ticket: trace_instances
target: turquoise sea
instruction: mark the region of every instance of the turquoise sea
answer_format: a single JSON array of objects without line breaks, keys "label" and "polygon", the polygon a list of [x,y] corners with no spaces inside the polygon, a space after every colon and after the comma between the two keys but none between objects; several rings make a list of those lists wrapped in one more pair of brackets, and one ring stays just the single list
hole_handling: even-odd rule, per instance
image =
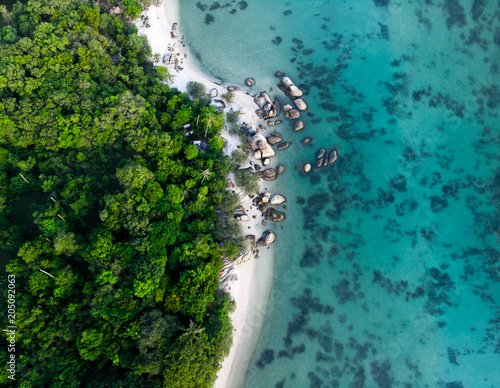
[{"label": "turquoise sea", "polygon": [[[181,0],[181,21],[186,41],[204,71],[224,82],[255,93],[265,89],[285,103],[290,102],[277,87],[276,70],[287,73],[304,92],[309,109],[303,116],[307,128],[295,133],[288,119],[281,126],[266,129],[265,134],[276,130],[293,145],[277,154],[278,160],[288,168],[276,183],[287,199],[286,222],[271,226],[278,236],[273,284],[263,328],[241,387],[255,388],[280,387],[418,387],[473,388],[500,387],[500,129],[500,14],[498,0],[363,0],[325,1],[291,0],[205,1]],[[338,147],[340,160],[333,165],[304,174],[299,170],[305,160],[314,163],[318,149]],[[258,83],[250,89],[244,86],[245,77],[254,77]],[[308,147],[300,142],[306,135],[315,139]]]}]

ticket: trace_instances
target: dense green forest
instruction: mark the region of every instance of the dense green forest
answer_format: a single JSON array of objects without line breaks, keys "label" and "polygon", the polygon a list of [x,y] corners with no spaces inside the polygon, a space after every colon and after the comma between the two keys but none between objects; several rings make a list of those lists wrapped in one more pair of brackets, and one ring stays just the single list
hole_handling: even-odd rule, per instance
[{"label": "dense green forest", "polygon": [[[126,19],[107,13],[92,1],[60,0],[29,0],[1,9],[0,32],[0,256],[8,259],[7,272],[16,276],[16,382],[10,382],[6,368],[1,368],[0,383],[21,387],[135,387],[210,387],[231,343],[231,325],[228,314],[234,306],[228,295],[218,289],[222,257],[232,258],[239,252],[243,240],[230,214],[238,205],[239,197],[226,192],[225,174],[234,166],[221,152],[224,143],[220,135],[225,118],[203,99],[193,99],[159,81],[169,78],[168,70],[152,66],[149,45]],[[9,357],[3,349],[0,354],[3,366]],[[138,2],[124,0],[123,4],[137,7]],[[187,135],[184,125],[190,125],[194,133]],[[7,349],[7,339],[3,335],[1,347]],[[201,139],[200,148],[191,143]]]}]

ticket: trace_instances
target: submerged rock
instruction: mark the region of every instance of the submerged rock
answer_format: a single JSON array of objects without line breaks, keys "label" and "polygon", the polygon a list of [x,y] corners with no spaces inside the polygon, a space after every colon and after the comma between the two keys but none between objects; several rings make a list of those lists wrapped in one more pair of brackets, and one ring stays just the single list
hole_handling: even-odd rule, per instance
[{"label": "submerged rock", "polygon": [[309,137],[305,137],[307,138],[302,139],[302,143],[306,145],[311,143],[313,139]]}]

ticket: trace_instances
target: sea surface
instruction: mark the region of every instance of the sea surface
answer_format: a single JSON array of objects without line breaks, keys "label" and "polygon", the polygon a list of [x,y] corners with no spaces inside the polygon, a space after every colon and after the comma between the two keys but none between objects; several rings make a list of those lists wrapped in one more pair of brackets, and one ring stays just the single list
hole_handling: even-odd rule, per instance
[{"label": "sea surface", "polygon": [[[269,226],[278,236],[273,284],[264,324],[241,387],[255,388],[292,387],[416,387],[475,388],[500,387],[500,146],[500,8],[497,0],[347,0],[343,1],[275,0],[221,1],[181,0],[181,22],[185,40],[204,71],[228,84],[237,86],[254,94],[264,89],[283,103],[291,102],[277,87],[276,71],[285,72],[304,92],[309,109],[301,116],[307,128],[294,133],[290,121],[264,131],[266,135],[276,131],[293,144],[286,150],[277,151],[277,160],[287,167],[276,184],[287,199],[286,221]],[[304,174],[301,169],[304,162],[314,163],[319,149],[339,149],[339,162]],[[256,78],[256,85],[249,89],[243,84],[246,77]],[[307,147],[300,142],[306,136],[314,139]]]}]

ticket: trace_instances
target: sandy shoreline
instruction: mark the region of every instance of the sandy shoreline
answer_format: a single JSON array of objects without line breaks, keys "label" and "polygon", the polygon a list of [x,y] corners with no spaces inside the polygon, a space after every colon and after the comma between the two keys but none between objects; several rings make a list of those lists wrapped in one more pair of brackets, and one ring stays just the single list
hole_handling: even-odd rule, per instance
[{"label": "sandy shoreline", "polygon": [[[229,282],[226,288],[236,302],[236,310],[231,316],[234,330],[233,335],[233,344],[230,354],[224,361],[214,388],[233,388],[241,386],[261,328],[273,277],[273,246],[266,248],[260,248],[260,258],[250,260],[234,267],[231,273],[236,275],[233,281]],[[219,80],[213,80],[199,70],[193,63],[189,48],[181,46],[182,34],[182,27],[179,17],[179,0],[165,0],[160,7],[151,6],[143,15],[148,16],[149,29],[142,26],[146,23],[139,19],[135,23],[139,31],[139,35],[147,37],[153,54],[159,53],[162,59],[165,54],[170,54],[169,46],[173,46],[176,53],[180,53],[182,71],[177,72],[172,65],[168,66],[171,73],[175,75],[174,80],[170,85],[181,91],[186,91],[188,81],[195,81],[204,84],[208,91],[214,88],[218,90],[219,96],[227,91],[226,87],[220,85]],[[256,106],[251,96],[242,91],[237,91],[233,102],[228,108],[239,111],[244,108],[247,113],[240,115],[240,120],[255,127],[262,122],[255,113]],[[242,199],[242,204],[251,221],[241,223],[245,235],[252,234],[259,238],[266,227],[261,225],[262,218],[260,212],[253,206],[249,197],[245,195]],[[227,144],[224,150],[225,154],[230,155],[240,142],[237,137],[224,133],[223,136]],[[260,181],[260,192],[269,191],[273,194],[273,182]],[[171,38],[171,31],[173,23],[178,23],[177,31],[178,39]]]}]

